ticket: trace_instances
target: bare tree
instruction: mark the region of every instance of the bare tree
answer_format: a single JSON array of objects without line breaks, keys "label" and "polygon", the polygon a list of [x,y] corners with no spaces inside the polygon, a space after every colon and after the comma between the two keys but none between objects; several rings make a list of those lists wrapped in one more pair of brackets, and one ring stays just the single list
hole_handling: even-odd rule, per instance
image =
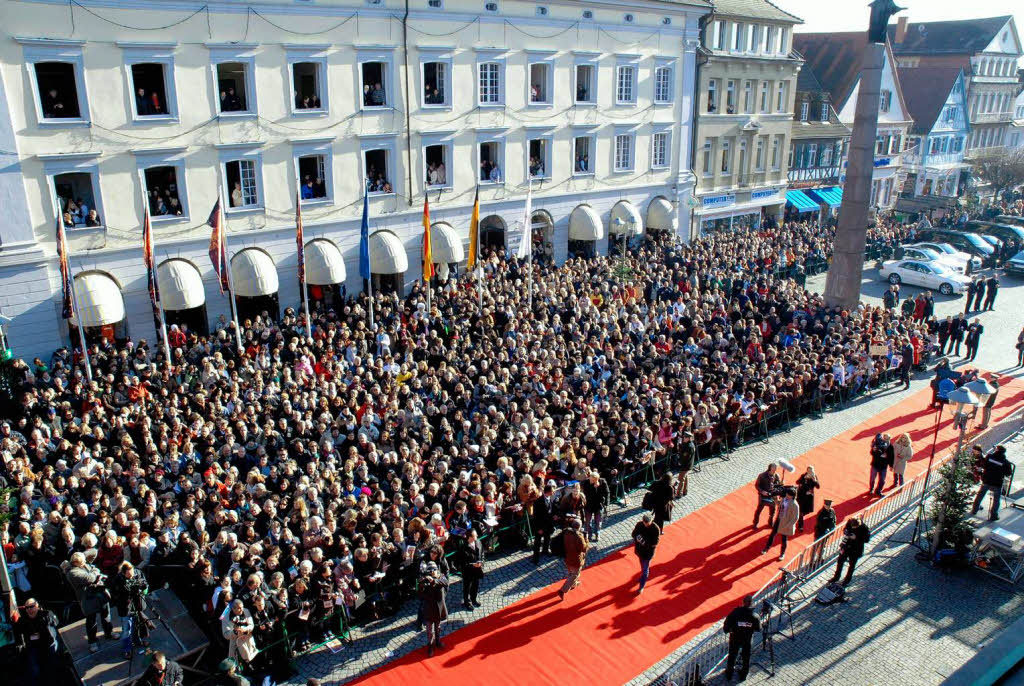
[{"label": "bare tree", "polygon": [[972,161],[975,175],[991,185],[997,199],[1001,198],[1004,191],[1018,187],[1024,183],[1024,148],[1008,149],[1004,148],[977,156]]}]

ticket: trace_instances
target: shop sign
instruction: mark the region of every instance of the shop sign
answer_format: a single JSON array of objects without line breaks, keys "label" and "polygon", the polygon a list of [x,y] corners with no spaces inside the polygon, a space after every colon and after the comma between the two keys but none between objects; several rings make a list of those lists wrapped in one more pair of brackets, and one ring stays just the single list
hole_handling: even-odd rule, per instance
[{"label": "shop sign", "polygon": [[709,196],[702,198],[702,204],[704,208],[713,207],[723,207],[734,204],[736,199],[735,194],[727,194],[725,195]]},{"label": "shop sign", "polygon": [[778,189],[772,189],[770,190],[765,190],[755,191],[751,193],[751,200],[759,200],[763,199],[777,196],[779,192]]}]

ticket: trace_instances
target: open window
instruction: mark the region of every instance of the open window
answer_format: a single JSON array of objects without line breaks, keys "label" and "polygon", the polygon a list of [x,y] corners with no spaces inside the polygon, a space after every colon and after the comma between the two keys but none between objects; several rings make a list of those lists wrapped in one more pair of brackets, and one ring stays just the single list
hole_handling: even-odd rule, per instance
[{"label": "open window", "polygon": [[178,167],[170,165],[159,165],[145,168],[143,173],[150,212],[153,218],[169,218],[185,216],[185,212]]},{"label": "open window", "polygon": [[425,168],[425,185],[429,188],[439,188],[451,186],[449,176],[450,171],[449,147],[443,144],[426,145],[424,150]]},{"label": "open window", "polygon": [[388,162],[388,151],[384,149],[371,149],[364,152],[364,170],[368,193],[373,194],[388,194],[394,192]]},{"label": "open window", "polygon": [[551,65],[546,62],[529,64],[529,103],[534,105],[539,104],[551,104],[552,100],[551,85]]},{"label": "open window", "polygon": [[53,183],[57,206],[64,217],[64,224],[68,229],[85,227],[92,228],[98,228],[103,226],[103,218],[98,205],[98,195],[94,190],[94,174],[84,171],[75,171],[52,175]]},{"label": "open window", "polygon": [[81,111],[76,76],[76,65],[72,63],[52,61],[54,62],[35,62],[34,67],[43,119],[81,119]]},{"label": "open window", "polygon": [[302,202],[322,200],[328,198],[327,181],[327,160],[324,154],[310,154],[297,158],[300,183],[300,198]]},{"label": "open window", "polygon": [[504,179],[502,143],[497,141],[490,141],[479,144],[479,179],[481,183],[501,183]]},{"label": "open window", "polygon": [[573,149],[574,154],[573,163],[574,174],[579,175],[594,174],[593,161],[593,152],[594,140],[592,136],[578,136],[574,138]]},{"label": "open window", "polygon": [[596,70],[594,65],[590,64],[577,64],[575,67],[575,103],[582,103],[591,104],[596,102]]},{"label": "open window", "polygon": [[529,178],[546,178],[550,177],[550,162],[551,142],[549,138],[537,138],[529,140],[528,145],[528,170]]},{"label": "open window", "polygon": [[359,65],[361,78],[362,102],[364,108],[381,108],[389,106],[387,72],[387,63],[380,61],[366,61]]},{"label": "open window", "polygon": [[223,62],[216,65],[218,87],[219,109],[220,113],[250,112],[250,95],[248,91],[248,72],[251,64],[244,62]]},{"label": "open window", "polygon": [[323,63],[310,61],[308,62],[293,62],[292,68],[294,107],[295,111],[325,110],[322,100],[321,85],[324,75],[322,73]]},{"label": "open window", "polygon": [[166,116],[171,114],[168,98],[166,65],[161,63],[134,63],[131,67],[135,113],[137,117],[143,117]]},{"label": "open window", "polygon": [[423,101],[424,106],[445,106],[450,104],[450,63],[441,61],[431,61],[423,63],[423,82],[424,86]]},{"label": "open window", "polygon": [[249,209],[259,207],[261,202],[259,194],[258,173],[258,160],[253,159],[230,160],[224,163],[224,176],[227,187],[225,191],[228,198],[228,205],[230,209]]}]

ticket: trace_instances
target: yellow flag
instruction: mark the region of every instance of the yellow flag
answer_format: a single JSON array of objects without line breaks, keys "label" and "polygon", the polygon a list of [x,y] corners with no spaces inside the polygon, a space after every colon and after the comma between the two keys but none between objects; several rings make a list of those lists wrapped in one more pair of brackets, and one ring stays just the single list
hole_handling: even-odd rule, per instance
[{"label": "yellow flag", "polygon": [[479,189],[477,186],[474,202],[471,218],[469,253],[467,263],[467,270],[472,271],[476,266],[478,255],[479,221]]}]

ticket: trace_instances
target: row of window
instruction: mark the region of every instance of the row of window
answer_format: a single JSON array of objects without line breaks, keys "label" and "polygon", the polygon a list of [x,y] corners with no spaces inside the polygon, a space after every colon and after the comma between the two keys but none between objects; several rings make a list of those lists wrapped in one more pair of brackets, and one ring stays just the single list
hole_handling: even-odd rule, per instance
[{"label": "row of window", "polygon": [[[820,101],[813,104],[813,108],[818,122],[829,122],[830,104],[826,101]],[[812,105],[811,101],[805,100],[800,103],[798,108],[799,112],[799,120],[802,122],[810,121],[810,114],[812,109]]]},{"label": "row of window", "polygon": [[995,127],[991,128],[977,129],[972,131],[968,140],[968,147],[973,149],[976,148],[983,148],[998,147],[1004,145],[1006,130],[1004,127]]},{"label": "row of window", "polygon": [[840,163],[843,153],[843,144],[840,140],[832,143],[795,143],[790,146],[789,159],[789,169],[805,169],[823,167],[831,167]]},{"label": "row of window", "polygon": [[1017,59],[1013,58],[974,58],[972,66],[973,74],[977,76],[1013,76],[1016,72]]},{"label": "row of window", "polygon": [[[40,120],[49,123],[88,120],[80,49],[49,51],[34,48],[25,55],[35,82]],[[176,119],[179,110],[174,85],[173,47],[161,52],[127,48],[126,70],[134,100],[130,104],[133,120],[151,122]],[[250,50],[212,49],[212,68],[217,90],[217,112],[223,115],[248,115],[257,113],[254,58]],[[288,70],[292,113],[297,116],[325,115],[330,107],[327,74],[327,58],[322,49],[289,49]],[[362,110],[393,108],[395,80],[390,48],[379,51],[364,52],[358,64],[358,102]],[[421,93],[420,104],[424,109],[451,108],[456,89],[451,56],[435,50],[434,55],[423,58],[420,64]],[[506,102],[506,62],[503,51],[482,51],[476,65],[476,103],[480,107],[503,106]],[[554,102],[556,87],[554,53],[528,53],[526,104],[533,106],[551,106]],[[580,106],[598,104],[598,53],[577,54],[572,71],[573,102]],[[617,105],[636,105],[640,88],[640,57],[619,55],[615,66],[613,102]],[[674,62],[658,58],[653,69],[651,97],[656,104],[670,104],[674,98]]]},{"label": "row of window", "polygon": [[884,132],[876,135],[875,156],[895,155],[903,152],[905,142],[902,133],[896,132]]},{"label": "row of window", "polygon": [[[68,227],[96,227],[105,225],[98,191],[98,173],[95,165],[78,164],[66,169],[61,162],[55,162],[60,169],[47,171],[58,206]],[[140,175],[154,220],[184,218],[188,216],[184,161],[179,154],[149,159],[145,153],[140,153]],[[219,171],[228,213],[263,209],[262,160],[257,146],[222,152]],[[304,205],[333,203],[333,160],[329,141],[304,145],[295,153],[294,164],[299,186],[300,202]],[[396,150],[392,143],[382,142],[365,144],[361,154],[362,174],[369,195],[384,195],[396,192],[393,178]],[[423,145],[423,184],[428,189],[452,188],[452,176],[455,163],[452,143],[439,141]],[[483,185],[504,183],[505,140],[501,135],[477,143],[477,183]],[[527,140],[527,174],[532,179],[550,178],[554,143],[550,134]],[[573,177],[595,175],[596,134],[574,136],[571,147]],[[636,135],[633,131],[615,134],[613,141],[612,171],[618,173],[634,171],[636,162]],[[667,131],[654,131],[651,136],[650,169],[668,169],[671,163],[671,133]]]},{"label": "row of window", "polygon": [[[737,142],[732,138],[721,138],[717,140],[717,157],[715,152],[716,140],[711,138],[705,138],[701,154],[701,167],[703,175],[707,177],[714,176],[716,172],[723,177],[733,174],[734,154],[737,158],[735,162],[736,168],[741,176],[748,172],[747,140],[741,139]],[[757,172],[763,172],[767,162],[773,171],[780,171],[781,153],[784,137],[782,134],[773,136],[764,135],[755,137],[753,156],[753,169]]]},{"label": "row of window", "polygon": [[930,138],[929,148],[928,152],[932,155],[950,153],[954,154],[963,152],[964,138],[960,136],[940,136]]},{"label": "row of window", "polygon": [[971,97],[971,116],[974,117],[980,114],[986,114],[995,113],[1008,114],[1011,110],[1014,98],[1010,93],[987,93],[985,94],[977,94]]},{"label": "row of window", "polygon": [[789,39],[789,29],[784,27],[720,20],[713,21],[707,34],[710,49],[737,54],[751,54],[783,56],[788,55]]},{"label": "row of window", "polygon": [[738,93],[739,81],[731,79],[724,80],[724,90],[722,79],[713,78],[708,80],[706,110],[710,114],[752,114],[756,112],[763,113],[771,113],[774,106],[774,113],[787,113],[788,98],[787,97],[789,84],[785,81],[766,81],[746,80],[742,82],[742,94]]}]

